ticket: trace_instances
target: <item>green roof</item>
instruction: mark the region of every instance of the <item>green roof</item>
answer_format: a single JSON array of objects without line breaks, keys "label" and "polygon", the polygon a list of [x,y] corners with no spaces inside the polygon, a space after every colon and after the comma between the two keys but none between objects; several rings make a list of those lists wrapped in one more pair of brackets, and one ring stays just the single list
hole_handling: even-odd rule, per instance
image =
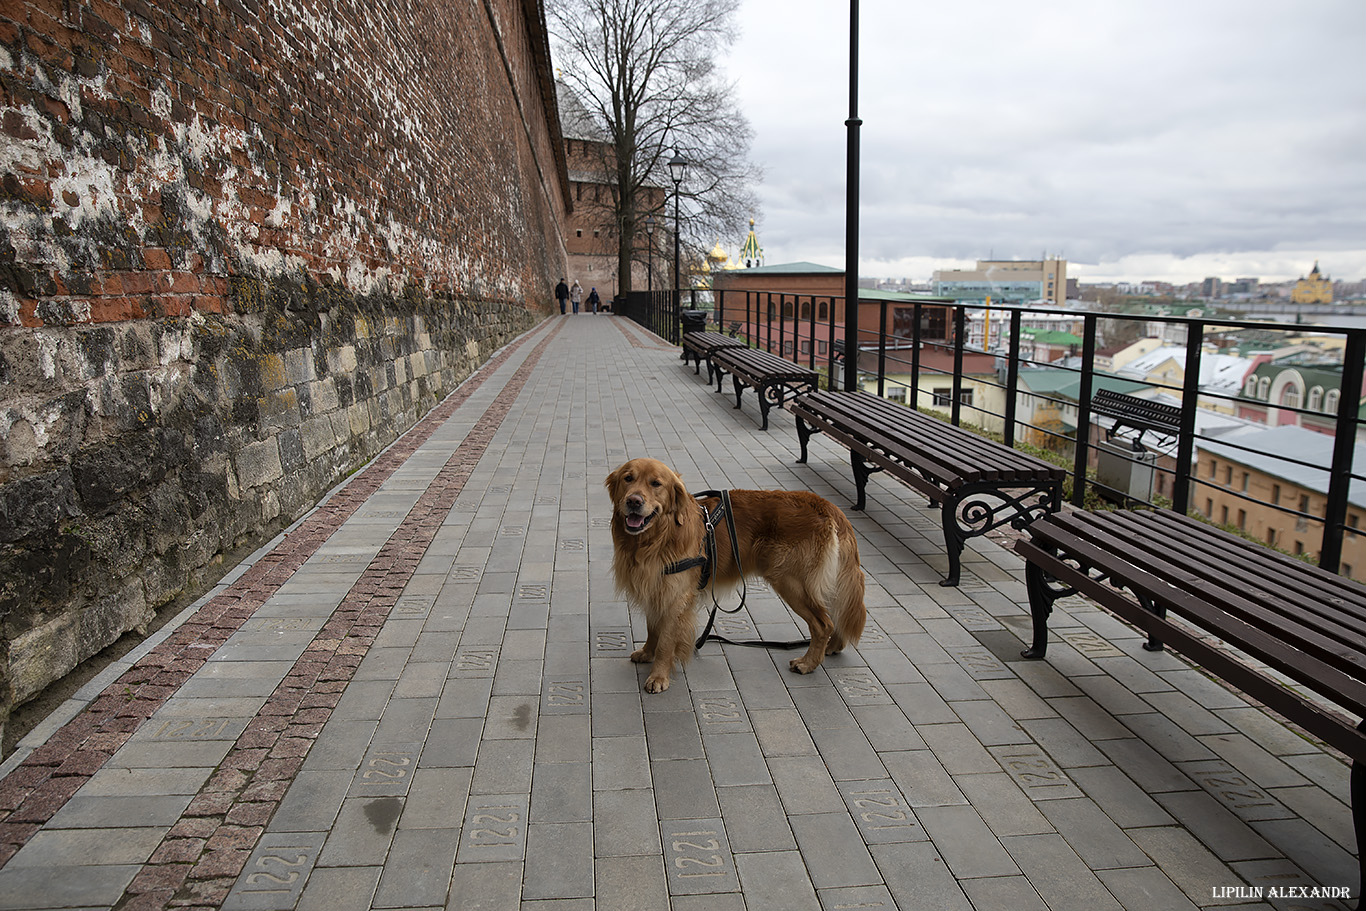
[{"label": "green roof", "polygon": [[793,262],[795,263],[778,264],[730,271],[749,274],[842,274],[844,270],[808,262]]},{"label": "green roof", "polygon": [[1031,337],[1035,342],[1057,345],[1083,345],[1083,339],[1071,333],[1059,330],[1021,329],[1021,337]]},{"label": "green roof", "polygon": [[862,302],[866,300],[875,301],[885,300],[889,301],[920,302],[946,304],[953,304],[952,300],[924,293],[904,292],[862,288],[859,291],[859,298]]}]

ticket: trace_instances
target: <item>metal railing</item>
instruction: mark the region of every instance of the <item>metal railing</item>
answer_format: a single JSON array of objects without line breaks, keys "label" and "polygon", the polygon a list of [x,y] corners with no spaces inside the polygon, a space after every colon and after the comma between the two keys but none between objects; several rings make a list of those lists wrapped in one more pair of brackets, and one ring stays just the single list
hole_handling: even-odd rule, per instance
[{"label": "metal railing", "polygon": [[[1006,444],[1050,451],[1070,469],[1070,502],[1081,507],[1097,494],[1122,504],[1159,504],[1206,518],[1292,552],[1268,521],[1264,530],[1239,526],[1238,515],[1261,509],[1320,531],[1318,548],[1302,547],[1302,555],[1333,571],[1342,571],[1344,541],[1355,541],[1366,502],[1351,503],[1353,483],[1366,477],[1354,471],[1366,346],[1366,328],[1315,326],[1226,318],[1077,311],[1038,306],[994,304],[989,350],[968,344],[968,312],[982,306],[928,298],[880,299],[871,291],[861,298],[858,362],[859,385],[867,391],[906,402],[909,407],[937,410],[954,425],[971,424],[993,433]],[[713,323],[728,331],[733,328],[753,346],[784,356],[824,374],[829,389],[841,386],[845,348],[842,295],[715,290]],[[1240,335],[1289,346],[1309,331],[1330,341],[1335,363],[1313,368],[1341,374],[1336,409],[1328,411],[1288,397],[1277,402],[1244,395],[1241,387],[1200,385],[1201,360],[1208,347]],[[1262,412],[1278,422],[1303,424],[1331,436],[1331,458],[1325,460],[1267,453],[1239,444],[1236,436],[1209,427],[1196,406],[1201,401],[1207,415],[1225,415],[1232,424],[1238,412]],[[1177,427],[1155,443],[1128,434],[1125,446],[1107,445],[1105,437],[1116,421],[1113,408],[1092,409],[1097,391],[1126,384],[1136,389],[1149,386],[1179,402]],[[1114,338],[1147,337],[1155,332],[1183,351],[1179,367],[1158,378],[1127,379],[1104,365]],[[1158,477],[1156,492],[1125,490],[1098,476],[1098,468],[1118,457]],[[1071,323],[1078,331],[1063,363],[1056,363],[1057,348],[1045,349],[1027,324],[1036,320]],[[664,306],[635,319],[676,344],[679,338],[677,309]],[[1276,493],[1260,496],[1247,488],[1250,470],[1268,481]],[[1220,465],[1220,471],[1202,477],[1195,459],[1199,452],[1202,465]],[[1055,371],[1046,386],[1039,383],[1038,367]],[[1323,502],[1305,509],[1300,496]],[[1361,554],[1360,575],[1366,575],[1366,553]]]},{"label": "metal railing", "polygon": [[697,294],[694,289],[683,295],[684,305],[680,307],[679,298],[671,288],[651,291],[635,291],[619,296],[614,303],[615,312],[629,318],[673,344],[680,344],[683,318],[680,314],[686,309],[697,310]]}]

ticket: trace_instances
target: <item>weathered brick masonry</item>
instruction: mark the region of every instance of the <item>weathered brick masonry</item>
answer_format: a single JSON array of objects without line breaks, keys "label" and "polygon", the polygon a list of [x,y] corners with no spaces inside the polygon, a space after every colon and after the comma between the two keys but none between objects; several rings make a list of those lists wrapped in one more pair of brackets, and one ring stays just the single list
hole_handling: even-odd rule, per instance
[{"label": "weathered brick masonry", "polygon": [[562,227],[568,196],[540,0],[472,0],[416,4],[392,0],[172,0],[0,1],[0,701],[0,729],[10,710],[164,606],[218,578],[228,554],[268,538],[415,422],[499,347],[546,315],[549,283],[564,270]]}]

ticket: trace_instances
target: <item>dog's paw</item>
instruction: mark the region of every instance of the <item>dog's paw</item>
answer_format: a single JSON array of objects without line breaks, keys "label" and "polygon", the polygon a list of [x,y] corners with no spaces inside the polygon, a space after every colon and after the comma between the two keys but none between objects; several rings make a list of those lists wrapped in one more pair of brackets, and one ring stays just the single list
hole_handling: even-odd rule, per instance
[{"label": "dog's paw", "polygon": [[641,648],[633,652],[630,657],[630,660],[635,663],[651,663],[654,659],[653,653]]},{"label": "dog's paw", "polygon": [[812,673],[819,665],[819,662],[811,662],[805,656],[790,660],[789,665],[790,669],[795,672],[803,675]]},{"label": "dog's paw", "polygon": [[645,691],[652,694],[662,693],[668,689],[670,685],[670,679],[665,676],[657,676],[652,674],[647,679],[644,686]]}]

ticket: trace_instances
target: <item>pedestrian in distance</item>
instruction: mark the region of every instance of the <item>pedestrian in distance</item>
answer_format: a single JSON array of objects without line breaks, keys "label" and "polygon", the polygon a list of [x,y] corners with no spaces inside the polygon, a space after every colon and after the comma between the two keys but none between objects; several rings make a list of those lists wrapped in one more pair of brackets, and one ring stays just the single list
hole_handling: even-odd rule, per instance
[{"label": "pedestrian in distance", "polygon": [[589,313],[596,313],[600,304],[601,300],[595,287],[591,289],[587,302],[587,308]]},{"label": "pedestrian in distance", "polygon": [[570,290],[570,298],[572,306],[572,313],[576,315],[578,314],[583,295],[582,287],[576,278]]},{"label": "pedestrian in distance", "polygon": [[558,303],[561,314],[564,315],[566,311],[566,302],[570,294],[570,290],[563,277],[559,281],[555,288],[555,296]]}]

